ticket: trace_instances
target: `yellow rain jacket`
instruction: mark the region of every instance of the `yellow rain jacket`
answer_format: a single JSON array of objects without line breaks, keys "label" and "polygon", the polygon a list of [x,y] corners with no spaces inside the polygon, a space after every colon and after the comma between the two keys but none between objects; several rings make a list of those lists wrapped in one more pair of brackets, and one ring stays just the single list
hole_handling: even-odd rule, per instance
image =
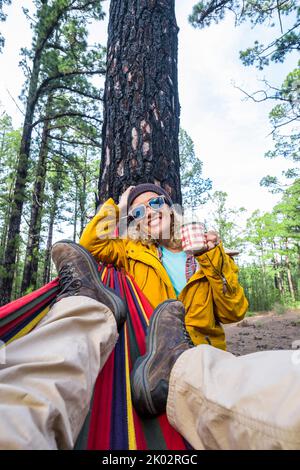
[{"label": "yellow rain jacket", "polygon": [[[194,273],[178,296],[178,300],[182,301],[186,310],[186,326],[194,344],[209,343],[221,349],[226,349],[225,336],[222,323],[230,323],[242,320],[249,306],[242,287],[238,283],[238,268],[234,262],[225,252],[221,243],[214,248],[196,258],[200,266],[199,270]],[[176,295],[168,274],[159,258],[158,248],[152,244],[146,246],[139,241],[112,237],[116,226],[116,219],[119,215],[119,208],[110,197],[103,205],[98,212],[85,228],[80,239],[80,244],[90,251],[97,261],[114,264],[117,268],[124,268],[134,279],[153,307],[168,299],[175,299]]]}]

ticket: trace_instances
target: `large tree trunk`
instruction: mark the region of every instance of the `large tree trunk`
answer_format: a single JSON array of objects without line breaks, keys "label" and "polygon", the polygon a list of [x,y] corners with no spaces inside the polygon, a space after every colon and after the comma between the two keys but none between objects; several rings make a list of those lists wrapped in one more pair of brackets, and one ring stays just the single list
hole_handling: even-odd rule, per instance
[{"label": "large tree trunk", "polygon": [[107,61],[107,70],[104,99],[104,114],[102,156],[99,185],[99,200],[103,201],[110,196],[117,200],[120,194],[127,186],[145,182],[153,182],[162,186],[169,192],[174,202],[181,203],[179,148],[178,143],[180,106],[179,107],[177,72],[178,27],[176,22],[174,0],[111,0],[108,34]]},{"label": "large tree trunk", "polygon": [[[33,290],[36,288],[39,255],[39,251],[42,211],[43,205],[46,171],[46,163],[48,152],[48,136],[50,121],[46,119],[43,129],[36,174],[34,187],[32,196],[31,215],[29,226],[28,239],[25,258],[25,262],[21,290],[21,294],[25,294],[26,290],[30,288]],[[49,113],[51,106],[51,99],[50,97],[47,106],[47,113]]]}]

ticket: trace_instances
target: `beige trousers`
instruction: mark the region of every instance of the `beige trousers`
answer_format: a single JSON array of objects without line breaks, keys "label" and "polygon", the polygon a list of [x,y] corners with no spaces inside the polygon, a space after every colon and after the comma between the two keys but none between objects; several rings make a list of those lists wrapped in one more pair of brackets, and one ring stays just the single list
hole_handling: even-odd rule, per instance
[{"label": "beige trousers", "polygon": [[[10,344],[6,349],[6,363],[0,366],[0,449],[72,449],[87,414],[96,378],[112,350],[118,338],[115,320],[111,311],[104,305],[87,297],[80,296],[63,299],[55,304],[39,325],[28,335]],[[238,357],[207,345],[202,345],[185,352],[175,363],[171,374],[167,410],[169,422],[197,449],[300,449],[300,358],[296,351],[273,351],[256,353]]]},{"label": "beige trousers", "polygon": [[[72,449],[88,412],[89,406],[97,376],[114,347],[118,337],[116,323],[112,312],[104,305],[87,297],[79,296],[65,298],[54,304],[47,315],[30,334],[11,343],[5,349],[5,364],[0,365],[0,449]],[[1,355],[3,363],[3,350]]]},{"label": "beige trousers", "polygon": [[270,351],[254,353],[239,357],[207,345],[202,345],[185,352],[179,357],[172,370],[167,407],[167,414],[170,422],[187,440],[196,449],[300,449],[300,351]]}]

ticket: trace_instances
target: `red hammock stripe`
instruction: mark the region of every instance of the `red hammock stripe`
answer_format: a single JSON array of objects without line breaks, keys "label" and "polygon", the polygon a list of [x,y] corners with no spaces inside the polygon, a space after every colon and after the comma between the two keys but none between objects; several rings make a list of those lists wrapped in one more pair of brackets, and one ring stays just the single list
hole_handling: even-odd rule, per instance
[{"label": "red hammock stripe", "polygon": [[59,282],[57,278],[52,281],[44,286],[35,291],[15,300],[4,306],[0,307],[0,319],[1,319],[20,309],[24,306],[28,304],[33,300],[39,297],[53,288],[58,286]]},{"label": "red hammock stripe", "polygon": [[170,433],[170,425],[167,418],[166,414],[163,414],[158,418],[163,434],[166,444],[167,449],[185,450],[186,446],[181,436],[176,432],[174,432]]},{"label": "red hammock stripe", "polygon": [[128,307],[128,310],[132,313],[131,318],[131,322],[133,326],[135,337],[138,347],[140,354],[141,355],[145,354],[145,343],[144,339],[145,335],[143,327],[140,321],[139,320],[138,314],[135,303],[134,302],[131,296],[131,293],[129,287],[125,283],[124,289]]},{"label": "red hammock stripe", "polygon": [[[113,376],[114,366],[114,351],[113,351],[101,373],[99,375],[95,387],[93,402],[92,415],[91,415],[89,431],[87,449],[109,450],[110,446],[110,432],[111,414],[112,410],[111,406],[112,398]],[[99,417],[101,417],[101,423],[99,423]]]}]

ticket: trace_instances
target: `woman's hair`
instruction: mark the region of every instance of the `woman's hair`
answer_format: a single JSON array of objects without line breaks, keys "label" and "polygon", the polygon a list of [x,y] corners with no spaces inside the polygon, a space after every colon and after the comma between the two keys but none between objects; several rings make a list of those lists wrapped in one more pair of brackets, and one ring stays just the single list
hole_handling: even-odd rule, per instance
[{"label": "woman's hair", "polygon": [[[128,237],[129,238],[136,241],[140,241],[143,245],[147,246],[152,245],[158,245],[160,240],[151,238],[140,229],[140,224],[133,221],[131,221],[128,225],[127,229]],[[170,241],[175,247],[180,245],[181,243],[180,229],[182,218],[181,214],[176,211],[174,207],[169,206],[170,210]]]}]

